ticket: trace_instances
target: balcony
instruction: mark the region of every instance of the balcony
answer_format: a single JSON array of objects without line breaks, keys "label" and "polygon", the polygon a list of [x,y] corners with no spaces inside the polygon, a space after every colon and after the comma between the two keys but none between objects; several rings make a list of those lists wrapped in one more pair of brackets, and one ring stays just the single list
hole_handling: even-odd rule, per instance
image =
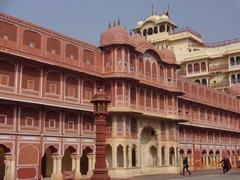
[{"label": "balcony", "polygon": [[209,72],[211,73],[215,72],[219,72],[228,70],[228,64],[226,63],[227,64],[213,65],[209,66]]},{"label": "balcony", "polygon": [[192,29],[188,27],[184,27],[182,28],[178,28],[171,31],[170,32],[169,34],[175,34],[184,32],[188,32],[198,37],[199,38],[201,38],[201,35],[198,33],[192,30]]},{"label": "balcony", "polygon": [[209,86],[215,88],[219,88],[228,87],[229,86],[229,82],[225,80],[226,81],[223,81],[209,84],[211,85]]}]

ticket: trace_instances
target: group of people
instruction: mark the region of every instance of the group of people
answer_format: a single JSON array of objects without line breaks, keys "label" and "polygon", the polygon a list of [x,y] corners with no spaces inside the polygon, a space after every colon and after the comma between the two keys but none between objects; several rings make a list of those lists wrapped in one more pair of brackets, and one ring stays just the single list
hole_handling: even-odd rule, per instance
[{"label": "group of people", "polygon": [[[232,167],[231,168],[231,164],[229,158],[224,157],[219,163],[220,165],[220,163],[222,164],[223,172],[224,173],[228,172]],[[183,161],[183,176],[185,176],[185,171],[187,171],[190,176],[191,174],[191,173],[188,168],[189,168],[188,158],[186,156]]]}]

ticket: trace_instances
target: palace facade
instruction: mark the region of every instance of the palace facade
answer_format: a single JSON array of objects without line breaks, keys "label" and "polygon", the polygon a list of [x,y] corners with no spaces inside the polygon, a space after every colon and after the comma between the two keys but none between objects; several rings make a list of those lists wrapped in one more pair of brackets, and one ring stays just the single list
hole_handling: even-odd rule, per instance
[{"label": "palace facade", "polygon": [[146,174],[154,174],[179,173],[181,168],[183,156],[188,156],[192,170],[212,169],[221,168],[217,162],[224,156],[229,157],[234,168],[240,159],[240,100],[236,97],[240,95],[240,88],[237,84],[229,90],[230,94],[224,93],[203,85],[192,82],[177,75],[176,71],[179,67],[174,54],[169,50],[156,48],[143,38],[138,35],[129,35],[127,31],[119,25],[109,28],[101,34],[99,47],[74,39],[8,15],[0,13],[0,137],[0,179],[39,179],[43,178],[62,179],[63,172],[74,170],[76,179],[89,177],[93,171],[95,148],[95,126],[93,114],[93,106],[90,101],[95,93],[99,88],[104,89],[111,102],[108,109],[107,126],[106,158],[110,176],[124,178]]},{"label": "palace facade", "polygon": [[240,39],[238,38],[230,40],[220,42],[206,43],[202,40],[202,35],[194,31],[190,27],[179,28],[173,23],[171,19],[169,10],[160,15],[157,14],[156,9],[153,8],[152,15],[147,17],[143,20],[139,21],[133,31],[139,34],[145,38],[157,48],[162,49],[167,48],[174,52],[176,56],[177,63],[181,65],[181,69],[179,73],[186,78],[190,79],[193,81],[224,91],[233,85],[240,82]]}]

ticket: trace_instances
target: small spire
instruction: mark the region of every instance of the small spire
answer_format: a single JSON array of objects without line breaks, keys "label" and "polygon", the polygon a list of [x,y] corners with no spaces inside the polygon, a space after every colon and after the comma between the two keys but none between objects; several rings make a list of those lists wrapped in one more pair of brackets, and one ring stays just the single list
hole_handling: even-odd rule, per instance
[{"label": "small spire", "polygon": [[166,16],[170,17],[170,5],[168,3],[168,7],[165,13]]},{"label": "small spire", "polygon": [[114,19],[113,26],[114,28],[116,25],[116,23]]},{"label": "small spire", "polygon": [[109,20],[108,27],[109,28],[111,28],[111,22]]},{"label": "small spire", "polygon": [[118,17],[117,25],[120,26],[120,19]]},{"label": "small spire", "polygon": [[157,15],[157,10],[154,6],[153,4],[152,6],[152,15]]}]

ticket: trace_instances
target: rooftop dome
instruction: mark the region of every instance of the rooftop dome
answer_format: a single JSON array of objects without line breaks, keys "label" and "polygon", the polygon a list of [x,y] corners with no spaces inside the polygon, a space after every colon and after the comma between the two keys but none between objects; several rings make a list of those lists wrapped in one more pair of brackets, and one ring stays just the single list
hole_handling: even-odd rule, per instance
[{"label": "rooftop dome", "polygon": [[170,18],[165,14],[164,14],[160,16],[159,19],[160,20],[168,20]]},{"label": "rooftop dome", "polygon": [[238,83],[232,86],[228,89],[228,92],[233,95],[236,96],[240,97],[240,83]]},{"label": "rooftop dome", "polygon": [[163,61],[169,64],[177,64],[176,62],[176,58],[174,53],[168,49],[167,48],[165,49],[158,50],[158,52],[162,60]]},{"label": "rooftop dome", "polygon": [[136,48],[136,50],[142,53],[143,53],[148,49],[154,49],[154,47],[145,39],[138,34],[137,34],[133,36],[131,36],[132,45],[133,44]]},{"label": "rooftop dome", "polygon": [[146,21],[151,21],[158,22],[159,20],[159,16],[157,15],[154,15],[147,17]]},{"label": "rooftop dome", "polygon": [[144,22],[141,20],[137,22],[137,26],[142,26]]},{"label": "rooftop dome", "polygon": [[117,27],[113,27],[109,28],[100,35],[100,46],[104,46],[112,44],[130,44],[130,40],[127,30],[126,31],[123,27],[119,26],[115,26]]}]

